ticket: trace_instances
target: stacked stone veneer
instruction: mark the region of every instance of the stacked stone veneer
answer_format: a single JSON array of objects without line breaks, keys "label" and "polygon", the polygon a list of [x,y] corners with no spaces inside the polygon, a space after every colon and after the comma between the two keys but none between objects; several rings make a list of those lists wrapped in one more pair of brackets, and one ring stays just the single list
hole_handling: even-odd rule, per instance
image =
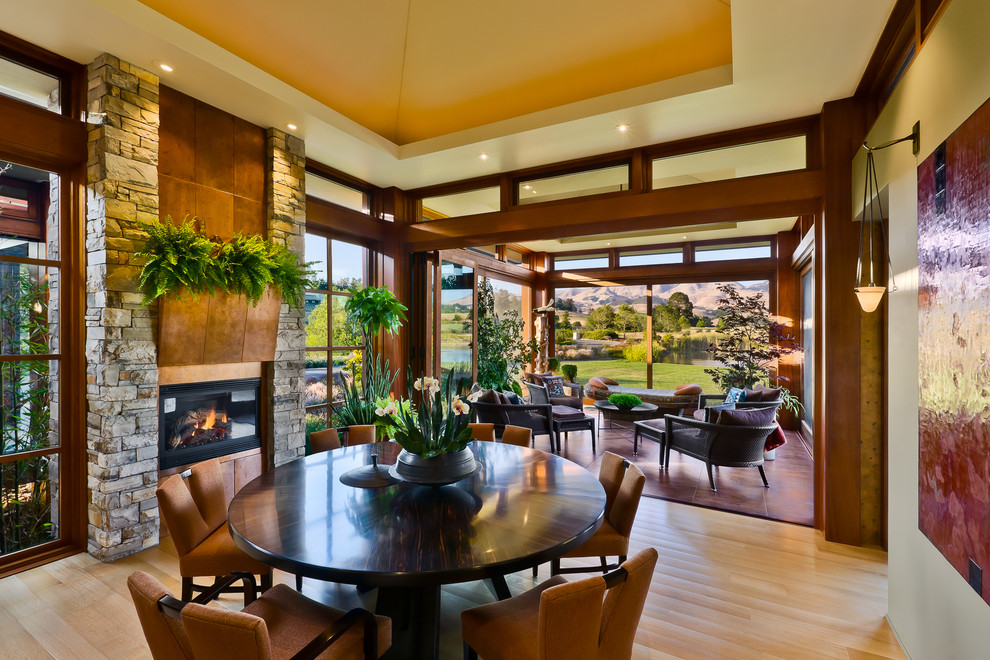
[{"label": "stacked stone veneer", "polygon": [[[303,456],[305,452],[305,321],[303,308],[291,308],[283,301],[280,316],[275,358],[273,365],[272,435],[273,441],[268,449],[270,465],[277,466]],[[293,252],[301,256],[304,252],[305,230],[305,150],[303,141],[276,129],[268,129],[267,134],[267,158],[270,181],[267,189],[266,210],[269,237],[283,243]]]},{"label": "stacked stone veneer", "polygon": [[88,111],[93,122],[95,113],[106,115],[89,132],[86,246],[87,260],[86,351],[87,366],[88,534],[89,553],[102,560],[112,560],[157,543],[159,526],[156,490],[158,479],[158,371],[151,310],[140,306],[141,296],[138,290],[139,265],[134,255],[142,247],[145,236],[135,222],[158,218],[158,173],[159,82],[157,76],[104,53],[88,66]]}]

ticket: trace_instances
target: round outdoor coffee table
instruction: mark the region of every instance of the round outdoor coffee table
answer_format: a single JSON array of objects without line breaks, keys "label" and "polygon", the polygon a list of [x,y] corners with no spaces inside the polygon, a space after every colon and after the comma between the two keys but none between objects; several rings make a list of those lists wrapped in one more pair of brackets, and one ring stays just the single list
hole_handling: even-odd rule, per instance
[{"label": "round outdoor coffee table", "polygon": [[236,544],[249,555],[282,570],[306,577],[379,589],[375,611],[393,618],[393,642],[386,658],[433,658],[437,657],[441,585],[490,578],[500,599],[509,595],[502,576],[558,558],[591,537],[603,522],[606,495],[596,476],[575,463],[546,452],[501,443],[474,442],[470,445],[482,467],[471,476],[451,485],[435,487],[402,482],[378,488],[361,488],[342,484],[340,475],[371,463],[374,454],[382,466],[394,464],[401,448],[391,441],[343,448],[312,455],[266,472],[242,488],[233,499],[228,511],[229,528]]},{"label": "round outdoor coffee table", "polygon": [[[621,409],[606,400],[598,400],[593,403],[601,416],[603,413],[611,429],[614,420],[625,421],[633,421],[647,419],[653,416],[659,408],[656,404],[648,403],[642,403],[630,409]],[[620,425],[616,424],[620,428],[627,428]]]}]

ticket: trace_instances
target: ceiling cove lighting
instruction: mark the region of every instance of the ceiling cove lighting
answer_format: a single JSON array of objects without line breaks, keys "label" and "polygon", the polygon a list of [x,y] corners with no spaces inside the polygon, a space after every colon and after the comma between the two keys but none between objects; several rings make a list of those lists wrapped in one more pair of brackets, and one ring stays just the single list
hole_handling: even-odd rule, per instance
[{"label": "ceiling cove lighting", "polygon": [[290,123],[286,125],[288,129],[293,131],[297,130],[298,126],[292,123]]},{"label": "ceiling cove lighting", "polygon": [[[864,312],[870,313],[876,310],[887,287],[877,285],[876,276],[882,269],[880,249],[886,257],[886,264],[892,292],[897,290],[890,261],[887,240],[883,222],[884,218],[874,158],[874,152],[911,139],[913,146],[913,154],[918,155],[920,148],[920,123],[916,121],[910,135],[871,148],[865,141],[862,146],[867,152],[867,157],[862,216],[860,226],[859,250],[857,260],[855,293]],[[874,241],[875,230],[874,223],[879,223],[881,245],[875,248]]]},{"label": "ceiling cove lighting", "polygon": [[479,154],[479,158],[483,161],[487,161],[489,159],[489,155],[488,154],[483,152],[484,153]]},{"label": "ceiling cove lighting", "polygon": [[174,68],[170,65],[166,63],[158,63],[159,68],[166,72],[170,73],[174,71]]},{"label": "ceiling cove lighting", "polygon": [[629,129],[629,125],[624,123],[621,123],[617,125],[615,130],[620,133],[626,133]]}]

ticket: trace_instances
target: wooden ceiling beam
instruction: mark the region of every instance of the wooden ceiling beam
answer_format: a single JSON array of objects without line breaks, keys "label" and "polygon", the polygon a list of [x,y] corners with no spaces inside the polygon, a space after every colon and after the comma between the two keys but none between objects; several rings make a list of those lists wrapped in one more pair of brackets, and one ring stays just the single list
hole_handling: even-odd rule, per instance
[{"label": "wooden ceiling beam", "polygon": [[404,242],[409,251],[448,249],[498,243],[506,243],[624,231],[633,231],[720,222],[738,222],[816,213],[819,209],[824,190],[821,170],[803,170],[699,184],[640,193],[633,192],[600,198],[582,198],[514,208],[504,211],[419,223],[402,227]]}]

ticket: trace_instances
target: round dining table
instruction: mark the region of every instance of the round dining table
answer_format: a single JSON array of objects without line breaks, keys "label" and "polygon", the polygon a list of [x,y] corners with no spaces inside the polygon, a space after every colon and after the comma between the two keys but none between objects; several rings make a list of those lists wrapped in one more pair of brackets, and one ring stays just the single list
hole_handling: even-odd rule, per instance
[{"label": "round dining table", "polygon": [[346,485],[339,477],[377,461],[383,470],[395,462],[401,447],[391,442],[354,446],[315,454],[263,473],[235,494],[228,511],[229,528],[236,544],[251,556],[274,567],[301,576],[378,589],[376,611],[393,619],[393,644],[386,658],[437,658],[441,585],[488,578],[498,598],[508,597],[504,575],[556,559],[591,537],[603,522],[606,493],[596,477],[581,466],[550,453],[507,444],[477,441],[470,443],[479,466],[474,474],[453,484],[438,487],[401,482],[371,489]]}]

